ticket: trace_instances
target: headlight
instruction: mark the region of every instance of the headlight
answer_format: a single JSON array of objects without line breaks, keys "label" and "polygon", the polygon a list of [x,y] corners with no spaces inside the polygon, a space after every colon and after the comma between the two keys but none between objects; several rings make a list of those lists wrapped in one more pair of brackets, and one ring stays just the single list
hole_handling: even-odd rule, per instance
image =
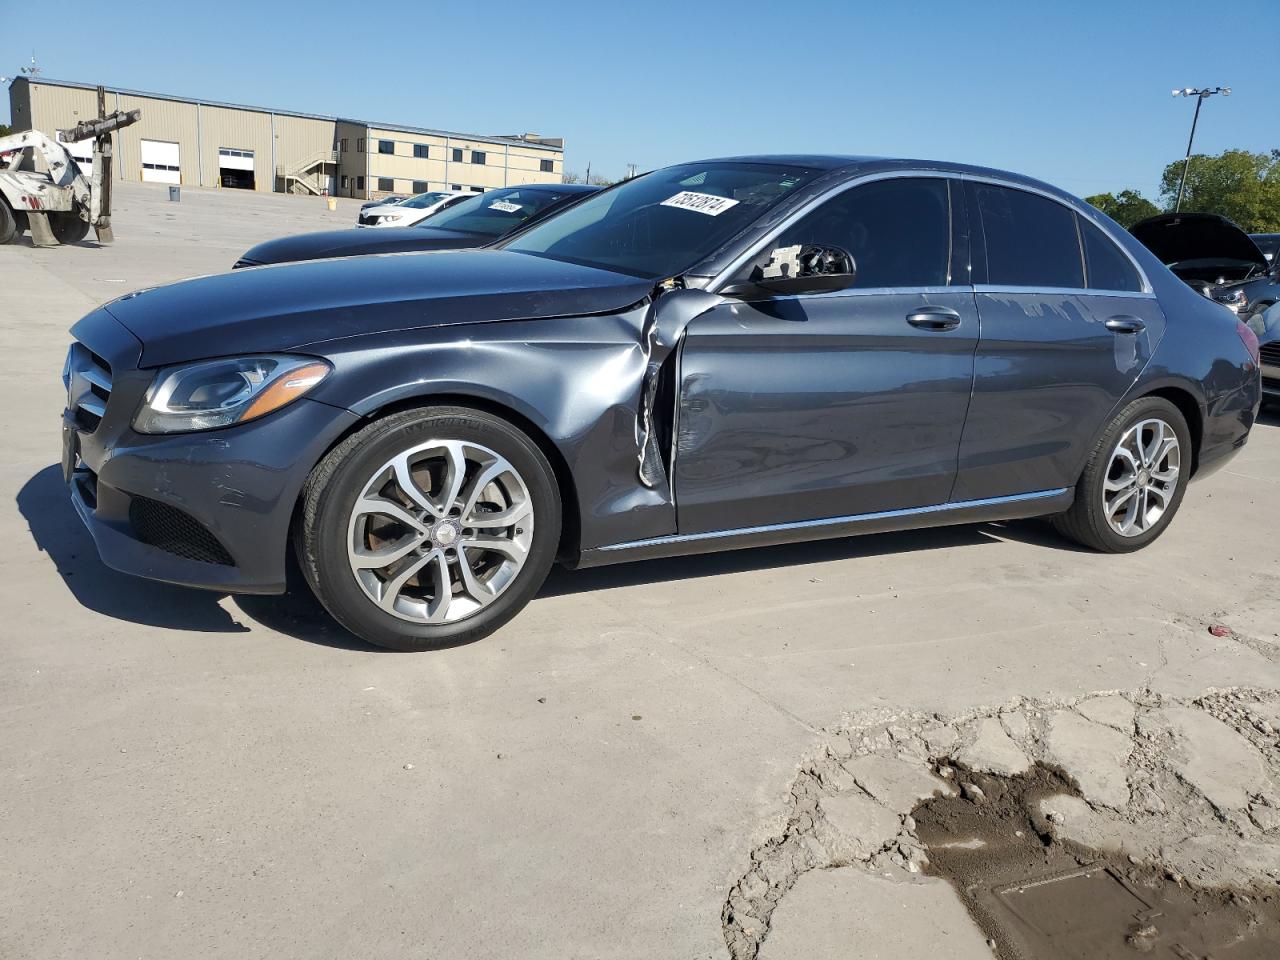
[{"label": "headlight", "polygon": [[267,355],[196,362],[159,371],[134,419],[134,429],[141,433],[160,434],[214,429],[248,421],[279,409],[305,394],[324,379],[332,369],[327,362],[315,358],[277,355]]},{"label": "headlight", "polygon": [[381,218],[381,222],[385,223],[389,223],[398,221],[402,219],[404,215],[386,215]]}]

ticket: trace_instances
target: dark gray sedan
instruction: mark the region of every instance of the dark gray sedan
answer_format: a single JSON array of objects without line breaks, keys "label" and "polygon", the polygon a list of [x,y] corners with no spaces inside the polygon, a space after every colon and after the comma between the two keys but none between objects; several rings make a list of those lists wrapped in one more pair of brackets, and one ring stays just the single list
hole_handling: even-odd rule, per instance
[{"label": "dark gray sedan", "polygon": [[489,244],[554,214],[601,188],[580,184],[536,184],[497,189],[468,197],[411,226],[323,231],[282,237],[256,245],[234,264],[233,269],[294,261],[385,253],[475,248]]},{"label": "dark gray sedan", "polygon": [[779,156],[703,161],[662,169],[601,192],[492,249],[313,261],[211,276],[124,296],[80,320],[67,361],[63,464],[72,499],[108,565],[137,575],[224,591],[281,592],[290,548],[323,605],[356,634],[386,648],[421,649],[479,638],[499,628],[534,597],[554,560],[578,566],[935,525],[1049,516],[1066,536],[1097,550],[1125,553],[1147,545],[1169,527],[1191,478],[1210,474],[1246,444],[1260,401],[1257,340],[1247,326],[1176,279],[1145,247],[1086,204],[1049,186],[1013,174],[942,163],[849,157]]}]

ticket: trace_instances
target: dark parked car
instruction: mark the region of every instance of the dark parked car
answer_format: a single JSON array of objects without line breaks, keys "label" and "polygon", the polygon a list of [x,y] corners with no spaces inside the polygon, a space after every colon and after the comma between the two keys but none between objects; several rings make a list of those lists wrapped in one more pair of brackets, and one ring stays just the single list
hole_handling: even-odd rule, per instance
[{"label": "dark parked car", "polygon": [[601,188],[577,184],[539,184],[491,190],[456,203],[409,227],[386,227],[375,230],[359,229],[325,231],[284,237],[258,244],[237,261],[233,268],[306,260],[384,253],[460,249],[483,246],[558,212]]},{"label": "dark parked car", "polygon": [[1262,311],[1280,298],[1280,263],[1270,263],[1253,238],[1226,217],[1204,213],[1175,213],[1158,215],[1135,224],[1130,231],[1179,277],[1206,296],[1229,307],[1242,316]]},{"label": "dark parked car", "polygon": [[1065,535],[1103,552],[1143,548],[1167,528],[1192,477],[1212,473],[1246,443],[1259,403],[1258,341],[1247,327],[1176,279],[1137,241],[1082,201],[1028,178],[979,168],[902,160],[784,156],[704,161],[661,169],[601,192],[491,249],[328,260],[210,276],[122,296],[79,321],[67,362],[63,462],[73,501],[108,566],[142,576],[226,591],[281,592],[291,545],[315,594],[340,622],[375,645],[414,650],[479,638],[506,622],[534,597],[554,560],[577,566],[934,525],[1051,515]]},{"label": "dark parked car", "polygon": [[1263,399],[1275,404],[1280,404],[1280,302],[1249,316],[1247,323],[1259,338],[1261,365]]},{"label": "dark parked car", "polygon": [[1266,234],[1253,234],[1249,235],[1269,262],[1276,263],[1276,254],[1280,252],[1280,233],[1270,233]]}]

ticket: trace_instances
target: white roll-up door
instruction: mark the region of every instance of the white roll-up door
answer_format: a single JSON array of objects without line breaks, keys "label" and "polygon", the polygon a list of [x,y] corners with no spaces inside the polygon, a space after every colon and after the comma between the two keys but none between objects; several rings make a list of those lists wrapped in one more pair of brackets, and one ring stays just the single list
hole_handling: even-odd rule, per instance
[{"label": "white roll-up door", "polygon": [[178,143],[142,139],[141,143],[142,181],[176,184],[181,183],[180,160],[180,149]]}]

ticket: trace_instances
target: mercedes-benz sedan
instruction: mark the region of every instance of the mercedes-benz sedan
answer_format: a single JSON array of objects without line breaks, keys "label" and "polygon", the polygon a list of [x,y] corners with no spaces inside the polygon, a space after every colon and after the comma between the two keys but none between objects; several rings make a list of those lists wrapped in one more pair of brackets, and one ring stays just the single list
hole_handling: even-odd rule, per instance
[{"label": "mercedes-benz sedan", "polygon": [[142,576],[225,591],[281,592],[290,548],[320,601],[343,624],[375,645],[415,650],[482,637],[505,623],[536,595],[554,560],[577,566],[923,526],[1049,516],[1066,536],[1095,549],[1123,553],[1151,544],[1173,521],[1190,479],[1209,474],[1245,445],[1260,402],[1257,339],[1237,319],[1178,280],[1140,243],[1085,203],[1042,183],[1009,173],[942,163],[848,157],[782,156],[703,161],[666,168],[609,188],[491,249],[315,261],[211,276],[123,296],[79,321],[66,366],[63,463],[72,498],[107,565]]}]

